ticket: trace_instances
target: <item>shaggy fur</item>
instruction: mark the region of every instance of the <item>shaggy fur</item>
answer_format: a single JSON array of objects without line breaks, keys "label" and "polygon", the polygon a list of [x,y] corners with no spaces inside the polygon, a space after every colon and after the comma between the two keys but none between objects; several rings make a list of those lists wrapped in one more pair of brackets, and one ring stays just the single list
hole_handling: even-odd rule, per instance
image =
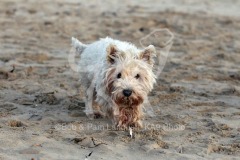
[{"label": "shaggy fur", "polygon": [[76,39],[72,37],[72,45],[81,56],[79,64],[80,76],[81,83],[86,91],[86,98],[85,102],[86,106],[86,114],[91,117],[95,114],[100,114],[109,117],[119,127],[127,127],[131,126],[140,127],[142,126],[141,120],[143,103],[147,98],[148,93],[152,90],[156,78],[152,70],[154,61],[153,60],[155,53],[155,48],[151,45],[143,49],[139,49],[132,44],[109,38],[101,39],[91,44],[86,45],[80,42]]}]

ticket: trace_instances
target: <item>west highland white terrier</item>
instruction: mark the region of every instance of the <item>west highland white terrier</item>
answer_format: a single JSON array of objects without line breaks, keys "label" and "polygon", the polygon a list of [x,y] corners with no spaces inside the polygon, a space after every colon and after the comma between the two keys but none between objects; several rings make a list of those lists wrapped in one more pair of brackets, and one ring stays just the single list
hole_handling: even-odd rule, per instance
[{"label": "west highland white terrier", "polygon": [[156,55],[155,47],[151,45],[143,49],[139,49],[134,45],[130,43],[112,39],[113,38],[105,38],[90,44],[84,44],[72,37],[72,45],[77,53],[80,54],[79,69],[81,84],[84,88],[86,92],[85,109],[87,116],[92,117],[95,115],[99,115],[110,118],[117,127],[142,127],[142,123],[141,121],[143,114],[142,110],[144,102],[147,98],[148,94],[153,88],[153,86],[156,81],[156,77],[153,72],[154,58]]}]

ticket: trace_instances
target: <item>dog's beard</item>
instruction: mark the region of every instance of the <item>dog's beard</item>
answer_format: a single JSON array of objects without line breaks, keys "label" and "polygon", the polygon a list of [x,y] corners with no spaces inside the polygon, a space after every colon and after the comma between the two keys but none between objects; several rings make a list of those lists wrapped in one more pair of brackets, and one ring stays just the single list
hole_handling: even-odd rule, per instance
[{"label": "dog's beard", "polygon": [[123,126],[127,127],[128,126],[135,126],[135,122],[137,122],[140,118],[140,113],[141,107],[140,109],[142,102],[143,104],[143,99],[141,96],[134,93],[129,97],[124,96],[122,93],[118,93],[120,94],[117,94],[113,100],[117,104],[119,111],[119,115],[118,119],[119,121],[118,123]]}]

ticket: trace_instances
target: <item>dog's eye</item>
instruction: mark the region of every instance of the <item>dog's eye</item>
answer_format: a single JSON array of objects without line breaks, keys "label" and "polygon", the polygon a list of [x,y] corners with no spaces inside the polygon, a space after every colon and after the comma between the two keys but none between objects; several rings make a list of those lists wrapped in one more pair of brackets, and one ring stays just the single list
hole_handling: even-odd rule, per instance
[{"label": "dog's eye", "polygon": [[118,73],[117,77],[118,79],[121,78],[121,73]]},{"label": "dog's eye", "polygon": [[134,77],[137,79],[141,78],[140,77],[140,75],[138,74]]}]

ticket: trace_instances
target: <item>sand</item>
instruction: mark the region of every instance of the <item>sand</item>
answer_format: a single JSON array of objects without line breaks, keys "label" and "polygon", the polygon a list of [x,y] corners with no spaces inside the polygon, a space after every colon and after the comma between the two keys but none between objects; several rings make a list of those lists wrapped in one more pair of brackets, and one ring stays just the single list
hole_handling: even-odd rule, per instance
[{"label": "sand", "polygon": [[[90,160],[109,159],[178,159],[239,159],[240,155],[240,32],[240,22],[239,1],[207,0],[196,2],[188,0],[152,1],[123,1],[119,2],[107,1],[67,1],[1,0],[0,5],[0,124],[0,159],[22,160],[31,159],[37,160],[56,159],[86,159]],[[100,38],[108,36],[133,43],[140,47],[139,40],[147,35],[152,31],[161,28],[169,28],[175,36],[171,50],[165,66],[149,98],[154,115],[146,115],[143,130],[133,130],[132,138],[127,131],[120,131],[112,128],[111,123],[108,119],[102,119],[90,120],[85,116],[83,98],[80,93],[80,85],[78,74],[70,69],[67,58],[70,48],[70,38],[73,36],[86,43],[92,42]]]}]

